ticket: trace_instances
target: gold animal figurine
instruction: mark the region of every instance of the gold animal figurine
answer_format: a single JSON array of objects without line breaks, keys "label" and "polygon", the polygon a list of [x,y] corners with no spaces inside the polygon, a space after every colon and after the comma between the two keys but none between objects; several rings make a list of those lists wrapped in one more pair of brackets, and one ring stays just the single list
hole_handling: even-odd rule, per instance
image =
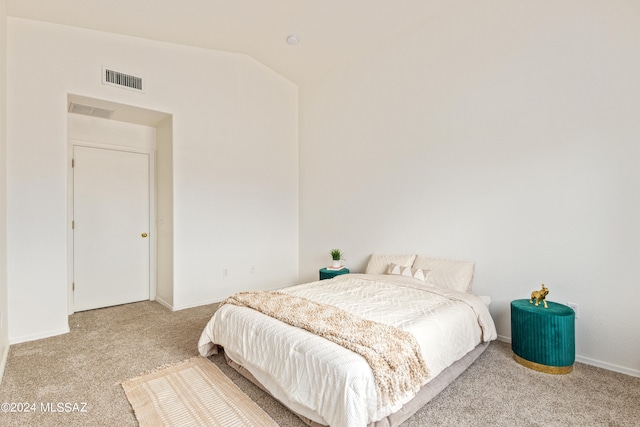
[{"label": "gold animal figurine", "polygon": [[539,291],[533,291],[531,295],[530,303],[533,303],[534,298],[536,301],[534,306],[538,306],[540,302],[543,302],[544,306],[544,308],[548,308],[548,306],[545,298],[549,292],[548,287],[547,289],[543,283],[542,285],[542,289]]}]

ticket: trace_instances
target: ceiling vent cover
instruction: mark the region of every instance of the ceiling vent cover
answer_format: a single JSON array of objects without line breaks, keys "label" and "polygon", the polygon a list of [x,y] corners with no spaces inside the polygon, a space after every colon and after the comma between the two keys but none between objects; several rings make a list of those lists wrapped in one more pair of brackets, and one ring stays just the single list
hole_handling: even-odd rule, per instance
[{"label": "ceiling vent cover", "polygon": [[142,77],[136,76],[113,70],[107,67],[102,67],[102,83],[104,84],[116,86],[142,93],[145,93]]},{"label": "ceiling vent cover", "polygon": [[114,112],[114,110],[112,110],[71,102],[68,110],[71,113],[86,115],[101,118],[110,119]]}]

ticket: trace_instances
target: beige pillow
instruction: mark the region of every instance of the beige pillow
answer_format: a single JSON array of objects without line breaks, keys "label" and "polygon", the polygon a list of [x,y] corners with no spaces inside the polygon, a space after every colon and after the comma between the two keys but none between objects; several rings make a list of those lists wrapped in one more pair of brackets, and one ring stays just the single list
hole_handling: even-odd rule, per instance
[{"label": "beige pillow", "polygon": [[469,293],[471,290],[475,264],[476,263],[470,262],[447,260],[440,259],[423,256],[417,256],[413,264],[413,268],[418,268],[430,270],[428,275],[426,281],[440,287],[452,289],[462,292]]},{"label": "beige pillow", "polygon": [[400,275],[408,277],[411,277],[425,281],[425,280],[429,272],[430,271],[419,268],[405,267],[392,263],[390,263],[388,267],[387,274],[392,275]]},{"label": "beige pillow", "polygon": [[372,254],[365,271],[366,274],[386,274],[389,264],[392,263],[405,267],[411,267],[417,255],[390,255],[376,254]]}]

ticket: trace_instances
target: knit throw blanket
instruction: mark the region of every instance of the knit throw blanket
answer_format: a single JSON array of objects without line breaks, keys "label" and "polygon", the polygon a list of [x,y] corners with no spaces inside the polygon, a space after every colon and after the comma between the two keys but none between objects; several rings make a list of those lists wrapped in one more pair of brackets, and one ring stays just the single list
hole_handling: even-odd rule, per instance
[{"label": "knit throw blanket", "polygon": [[308,299],[275,291],[271,292],[252,291],[239,293],[228,298],[220,305],[229,304],[250,308],[288,324],[306,330],[342,346],[362,356],[369,364],[373,372],[377,389],[379,402],[384,405],[393,404],[409,391],[417,392],[428,378],[428,371],[415,337],[411,334],[389,325],[367,320],[336,307],[315,302]]}]

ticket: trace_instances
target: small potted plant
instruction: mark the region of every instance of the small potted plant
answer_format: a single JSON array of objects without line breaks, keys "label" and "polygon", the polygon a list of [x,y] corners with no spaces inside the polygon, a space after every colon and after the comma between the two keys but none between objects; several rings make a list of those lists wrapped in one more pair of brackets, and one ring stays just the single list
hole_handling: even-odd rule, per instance
[{"label": "small potted plant", "polygon": [[342,267],[341,262],[343,259],[343,255],[340,249],[332,249],[330,252],[332,259],[332,263],[331,267],[334,268],[340,268]]}]

